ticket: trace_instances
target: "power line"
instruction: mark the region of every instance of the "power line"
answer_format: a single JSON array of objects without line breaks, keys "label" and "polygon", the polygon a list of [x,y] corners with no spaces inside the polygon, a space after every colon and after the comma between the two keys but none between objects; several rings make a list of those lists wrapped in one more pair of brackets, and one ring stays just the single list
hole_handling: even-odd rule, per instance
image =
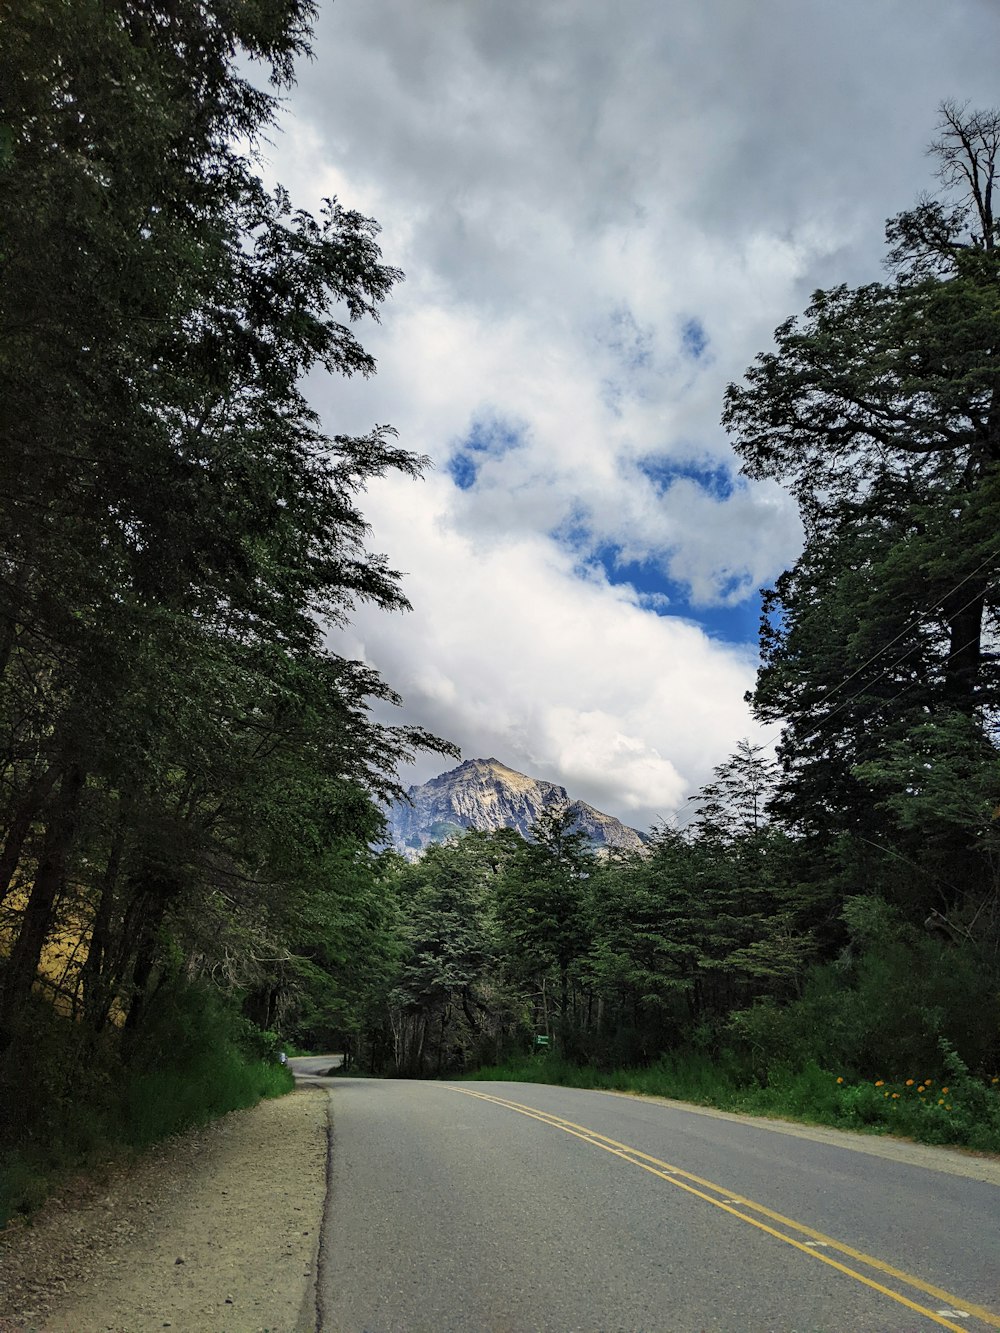
[{"label": "power line", "polygon": [[[1000,556],[1000,547],[990,553],[985,559],[906,625],[894,637],[881,647],[849,675],[829,688],[812,707],[817,708],[875,663],[910,631],[919,627],[926,616],[941,608],[949,598],[984,568]],[[828,721],[864,695],[868,689],[904,662],[914,649],[909,649],[892,662],[862,689],[841,703],[828,714],[825,720]],[[787,724],[787,719],[759,741],[762,749],[781,734]],[[942,666],[969,647],[978,637],[978,633],[965,644],[949,653],[942,661]],[[916,687],[909,684],[883,702],[890,704]],[[678,831],[688,828],[697,816],[697,812],[692,811],[683,823],[677,822]],[[954,614],[959,615],[984,594],[978,592]],[[990,583],[985,587],[987,592],[997,585]],[[698,798],[695,794],[687,799],[692,802]],[[689,811],[691,807],[685,803],[684,809]]]},{"label": "power line", "polygon": [[[827,722],[838,713],[863,696],[870,687],[886,676],[896,667],[902,665],[914,650],[911,649],[893,661],[861,690],[840,704],[826,716]],[[980,634],[976,633],[966,643],[955,649],[942,659],[941,667],[963,652],[980,638]],[[889,704],[917,687],[911,683],[903,688],[883,702]],[[960,614],[980,598],[981,594],[977,594],[961,607],[955,615]],[[990,591],[995,585],[987,583],[985,591]]]},{"label": "power line", "polygon": [[[897,634],[843,680],[830,687],[811,707],[817,708],[875,663],[910,631],[919,627],[924,617],[943,607],[944,603],[965,584],[992,561],[1000,557],[1000,549],[997,549],[927,608],[915,617]],[[827,715],[827,721],[859,698],[873,685],[906,660],[914,649],[909,649],[892,662],[860,691],[841,703]],[[783,731],[785,726],[784,722],[762,739],[761,745],[766,745]],[[977,635],[966,644],[952,652],[944,659],[945,663],[976,641]],[[984,594],[978,592],[954,614],[959,615]],[[987,584],[986,592],[996,585]],[[913,687],[906,686],[900,695]]]}]

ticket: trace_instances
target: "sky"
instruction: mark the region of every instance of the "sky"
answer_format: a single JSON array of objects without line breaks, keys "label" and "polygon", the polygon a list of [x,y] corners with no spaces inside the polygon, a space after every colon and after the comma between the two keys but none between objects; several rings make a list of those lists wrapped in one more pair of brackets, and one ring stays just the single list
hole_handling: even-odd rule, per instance
[{"label": "sky", "polygon": [[[362,607],[330,647],[373,664],[405,700],[385,721],[416,722],[458,744],[463,758],[496,757],[640,828],[689,818],[688,800],[743,739],[774,743],[743,701],[757,668],[758,593],[796,559],[802,537],[794,502],[776,482],[748,483],[719,423],[724,392],[818,288],[883,278],[884,221],[936,187],[927,150],[942,99],[996,106],[1000,8],[994,0],[617,0],[321,0],[312,61],[301,66],[267,151],[266,173],[289,188],[294,204],[316,211],[326,195],[379,220],[384,259],[407,274],[374,321],[356,330],[379,364],[373,379],[311,378],[307,393],[330,433],[360,433],[391,422],[405,447],[432,460],[423,480],[386,477],[362,497],[373,548],[400,570],[412,611],[396,615]],[[400,772],[404,783],[423,781],[448,765],[430,756]]]}]

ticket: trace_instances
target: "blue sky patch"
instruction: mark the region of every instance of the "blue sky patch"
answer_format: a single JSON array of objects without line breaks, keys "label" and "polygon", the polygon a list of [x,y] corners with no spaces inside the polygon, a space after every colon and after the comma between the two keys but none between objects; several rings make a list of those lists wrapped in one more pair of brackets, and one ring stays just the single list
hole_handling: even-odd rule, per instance
[{"label": "blue sky patch", "polygon": [[695,318],[690,318],[683,326],[681,331],[682,345],[686,354],[695,360],[699,360],[707,349],[709,340],[708,336],[701,322]]},{"label": "blue sky patch", "polygon": [[469,433],[461,447],[471,451],[496,456],[501,456],[524,443],[525,425],[495,415],[474,417]]},{"label": "blue sky patch", "polygon": [[[581,569],[601,570],[612,586],[630,586],[638,593],[643,607],[660,615],[679,617],[697,623],[711,638],[734,643],[757,642],[760,613],[760,593],[755,589],[733,606],[694,606],[686,584],[672,580],[656,560],[621,560],[621,548],[613,543],[590,547],[586,527],[577,519],[572,525],[558,534],[561,540],[581,551]],[[743,587],[743,579],[734,575],[721,589],[723,595],[730,595]]]},{"label": "blue sky patch", "polygon": [[713,498],[720,501],[730,498],[736,489],[746,484],[726,464],[700,465],[693,463],[681,464],[675,459],[654,455],[649,455],[637,461],[637,469],[652,482],[658,494],[663,495],[676,480],[683,479],[693,481]]},{"label": "blue sky patch", "polygon": [[604,341],[610,350],[614,352],[625,370],[634,372],[650,368],[654,340],[652,330],[640,326],[632,312],[626,305],[613,311],[609,321],[609,332]]},{"label": "blue sky patch", "polygon": [[472,488],[478,476],[478,466],[468,453],[458,452],[451,455],[446,464],[446,469],[457,487],[462,490],[468,490]]},{"label": "blue sky patch", "polygon": [[519,423],[494,415],[474,417],[466,436],[457,442],[447,460],[445,467],[457,487],[462,490],[469,490],[476,484],[480,466],[486,457],[498,458],[524,444],[526,427]]}]

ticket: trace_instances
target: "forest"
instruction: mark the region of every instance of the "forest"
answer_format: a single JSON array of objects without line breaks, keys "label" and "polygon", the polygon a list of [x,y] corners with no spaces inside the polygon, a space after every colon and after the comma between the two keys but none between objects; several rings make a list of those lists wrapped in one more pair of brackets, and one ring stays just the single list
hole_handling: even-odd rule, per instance
[{"label": "forest", "polygon": [[328,434],[303,392],[306,375],[369,376],[376,368],[354,328],[378,313],[401,274],[382,259],[376,222],[331,199],[316,217],[262,182],[258,155],[298,61],[307,56],[315,7],[306,0],[237,6],[181,0],[20,0],[6,11],[0,68],[0,380],[4,483],[0,493],[0,1214],[28,1204],[40,1179],[117,1139],[135,1145],[290,1084],[274,1057],[281,1043],[345,1051],[358,1072],[425,1077],[507,1067],[523,1076],[614,1080],[624,1070],[661,1072],[658,1090],[752,1107],[772,1089],[778,1106],[853,1124],[898,1125],[932,1140],[1000,1145],[1000,776],[997,637],[1000,473],[1000,255],[993,197],[1000,113],[944,104],[932,149],[937,190],[888,222],[884,280],[818,291],[725,396],[724,421],[746,477],[778,480],[796,496],[806,533],[800,558],[765,593],[753,714],[770,728],[775,750],[743,743],[696,798],[688,825],[657,829],[648,856],[599,860],[559,815],[541,822],[531,838],[473,832],[409,865],[378,847],[399,767],[419,751],[454,755],[451,744],[419,728],[377,722],[372,705],[396,699],[391,682],[328,649],[324,633],[362,603],[405,609],[401,575],[370,546],[361,502],[366,482],[391,470],[416,478],[425,464],[380,424],[361,437]]},{"label": "forest", "polygon": [[748,700],[775,743],[774,752],[744,742],[694,799],[695,816],[683,828],[659,828],[649,855],[597,860],[564,823],[542,822],[531,842],[473,833],[395,875],[402,950],[390,1006],[367,1017],[368,1063],[416,1075],[488,1065],[502,1074],[635,1087],[1000,1149],[1000,755],[997,750],[1000,451],[1000,229],[994,210],[1000,115],[945,103],[931,150],[939,191],[887,222],[886,280],[816,292],[808,309],[777,327],[774,341],[725,396],[723,421],[747,477],[777,479],[796,496],[806,537],[799,559],[764,593],[757,683]]}]

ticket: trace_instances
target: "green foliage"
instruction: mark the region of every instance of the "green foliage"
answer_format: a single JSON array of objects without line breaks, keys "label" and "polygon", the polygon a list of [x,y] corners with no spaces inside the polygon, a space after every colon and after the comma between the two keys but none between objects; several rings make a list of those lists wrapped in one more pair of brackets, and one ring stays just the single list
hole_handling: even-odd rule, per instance
[{"label": "green foliage", "polygon": [[[382,260],[376,223],[330,199],[315,218],[260,181],[256,155],[310,35],[311,2],[24,0],[5,23],[0,82],[19,91],[0,139],[0,420],[6,471],[0,507],[0,1105],[25,1104],[23,1123],[4,1126],[10,1188],[121,1135],[136,1145],[288,1085],[272,1058],[280,1035],[382,1071],[426,1076],[507,1058],[527,1073],[948,1139],[994,1143],[996,1098],[979,1076],[1000,1064],[1000,666],[989,646],[1000,625],[996,515],[1000,498],[1000,229],[991,208],[1000,116],[944,106],[937,154],[945,194],[889,222],[891,280],[818,292],[801,320],[789,319],[726,400],[725,418],[748,475],[785,481],[799,500],[807,540],[799,560],[765,593],[756,715],[783,728],[777,765],[747,741],[716,771],[686,832],[661,831],[646,855],[597,860],[565,812],[546,815],[530,835],[459,833],[412,865],[374,851],[401,760],[451,747],[420,729],[377,722],[371,705],[398,701],[374,670],[331,653],[323,635],[362,602],[404,610],[399,573],[370,549],[359,498],[372,477],[422,470],[386,426],[357,437],[327,434],[302,392],[309,373],[370,374],[375,366],[353,329],[377,314],[401,275]],[[872,1091],[887,1068],[946,1072],[957,1094],[951,1108]],[[39,969],[56,940],[76,941],[65,967]],[[269,91],[243,77],[249,61],[263,67]],[[551,1041],[545,1056],[524,1063],[539,1033]]]},{"label": "green foliage", "polygon": [[972,1078],[966,1066],[942,1043],[944,1075],[936,1078],[917,1074],[852,1083],[840,1076],[836,1079],[828,1076],[825,1083],[836,1091],[835,1114],[829,1121],[849,1127],[856,1126],[907,1137],[929,1144],[956,1144],[994,1153],[1000,1147],[1000,1099],[995,1078],[990,1082]]},{"label": "green foliage", "polygon": [[401,868],[395,886],[401,914],[401,954],[385,1017],[392,1039],[391,1071],[411,1075],[462,1068],[480,1058],[485,1050],[494,1046],[508,1019],[508,1003],[496,976],[498,887],[516,851],[507,833],[493,835],[471,832],[451,844],[431,846],[417,864]]},{"label": "green foliage", "polygon": [[[379,799],[397,794],[396,767],[416,750],[451,751],[419,728],[376,721],[371,704],[399,701],[373,669],[330,652],[324,632],[364,601],[392,611],[406,608],[399,575],[368,543],[359,497],[370,480],[391,471],[416,478],[423,465],[382,425],[356,437],[327,433],[302,392],[308,374],[369,375],[375,367],[354,329],[377,314],[401,275],[381,257],[376,223],[332,199],[313,217],[261,182],[258,156],[297,58],[309,52],[312,1],[124,0],[115,4],[26,1],[5,13],[0,85],[12,89],[0,153],[0,443],[4,457],[0,541],[0,1108],[20,1099],[36,1050],[54,1044],[20,1126],[6,1126],[7,1147],[48,1126],[55,1160],[84,1153],[92,1114],[95,1143],[114,1136],[105,1119],[114,1106],[137,1143],[288,1085],[270,1059],[276,1039],[253,1033],[248,1053],[228,1015],[233,1005],[270,1034],[297,1020],[306,1036],[351,1034],[373,990],[385,990],[400,950],[372,845],[382,833]],[[65,1113],[72,1087],[79,1116]]]},{"label": "green foliage", "polygon": [[728,1036],[741,1056],[763,1078],[779,1067],[801,1068],[811,1060],[846,1073],[876,1077],[891,1068],[937,1068],[941,1043],[945,1039],[955,1042],[973,1067],[986,1068],[1000,1055],[997,1038],[1000,1027],[1000,1004],[995,977],[984,970],[977,952],[908,927],[888,905],[878,900],[857,896],[848,900],[845,912],[851,943],[836,960],[810,969],[800,995],[780,1006],[768,998],[729,1016]]},{"label": "green foliage", "polygon": [[887,228],[893,281],[817,292],[803,320],[789,319],[775,331],[776,349],[760,354],[740,385],[729,386],[724,417],[748,475],[784,480],[798,498],[807,538],[803,554],[765,597],[761,669],[752,702],[761,720],[783,723],[782,772],[771,812],[814,844],[814,855],[848,856],[863,876],[869,848],[914,869],[916,877],[876,873],[914,922],[932,909],[977,910],[997,895],[996,850],[991,818],[1000,790],[995,728],[1000,696],[996,655],[985,648],[1000,615],[995,515],[1000,484],[1000,421],[996,333],[1000,304],[1000,229],[991,202],[1000,116],[944,104],[935,152],[946,194],[892,220]]},{"label": "green foliage", "polygon": [[122,1138],[129,1146],[141,1147],[236,1109],[253,1105],[263,1097],[282,1095],[293,1088],[292,1075],[277,1061],[275,1034],[264,1033],[241,1020],[211,990],[176,986],[160,999],[144,1029],[137,1035],[129,1063],[130,1072],[121,1096]]},{"label": "green foliage", "polygon": [[[22,1018],[23,1029],[17,1051],[18,1102],[6,1102],[0,1125],[0,1225],[15,1211],[30,1211],[62,1174],[124,1152],[142,1149],[163,1138],[293,1089],[292,1076],[276,1059],[274,1034],[264,1033],[247,1023],[211,988],[174,983],[167,987],[145,1023],[133,1031],[127,1052],[120,1035],[107,1032],[88,1042],[75,1023],[55,1015],[48,1004],[38,1000]],[[13,1071],[4,1068],[0,1073],[9,1086]]]},{"label": "green foliage", "polygon": [[749,838],[760,833],[768,822],[766,811],[776,783],[776,765],[760,748],[743,739],[729,761],[715,768],[713,780],[702,788],[697,798],[698,806],[695,827],[704,840],[727,843]]},{"label": "green foliage", "polygon": [[317,1051],[343,1052],[349,1063],[360,1048],[371,1013],[379,1008],[393,983],[401,954],[399,911],[392,891],[396,869],[393,858],[376,857],[358,844],[342,844],[326,854],[307,883],[289,928],[292,948],[279,976],[272,976],[265,993],[271,1007],[280,1009],[282,1030],[300,1046]]},{"label": "green foliage", "polygon": [[571,1003],[571,972],[578,966],[586,949],[585,884],[596,863],[585,834],[573,831],[573,817],[568,810],[545,812],[531,830],[530,839],[522,843],[515,858],[499,883],[498,920],[508,943],[507,962],[509,975],[540,993],[534,1022],[549,1032],[553,1018],[542,981],[547,972],[553,972],[557,980],[560,1018],[565,1026]]},{"label": "green foliage", "polygon": [[863,1132],[892,1134],[930,1144],[956,1144],[994,1153],[1000,1150],[1000,1078],[988,1083],[965,1076],[946,1083],[908,1079],[851,1083],[811,1060],[799,1069],[780,1069],[765,1083],[758,1082],[732,1057],[721,1060],[690,1054],[662,1058],[652,1066],[606,1070],[551,1058],[523,1058],[479,1069],[470,1077],[483,1081],[522,1081],[662,1097],[733,1112],[789,1119]]}]

